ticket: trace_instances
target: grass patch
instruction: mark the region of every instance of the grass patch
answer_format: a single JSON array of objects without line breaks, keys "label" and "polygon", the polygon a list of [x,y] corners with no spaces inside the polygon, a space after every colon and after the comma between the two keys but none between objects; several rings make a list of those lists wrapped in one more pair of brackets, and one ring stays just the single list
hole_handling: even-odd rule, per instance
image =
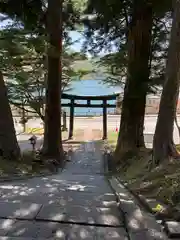
[{"label": "grass patch", "polygon": [[62,133],[62,140],[67,139],[69,134],[68,134],[67,130],[66,133],[64,130]]},{"label": "grass patch", "polygon": [[179,153],[180,151],[180,144],[177,144],[176,147],[178,151]]},{"label": "grass patch", "polygon": [[[41,135],[45,134],[44,133],[44,128],[26,128],[26,132],[24,133],[28,134]],[[69,134],[69,132],[67,131],[62,131],[62,139],[67,139]],[[76,137],[77,133],[78,135],[79,129],[75,129],[74,132],[74,137]],[[81,132],[81,136],[83,131],[83,129]]]},{"label": "grass patch", "polygon": [[115,148],[117,142],[118,134],[116,131],[108,131],[108,140],[107,138],[108,144],[109,144],[113,147]]},{"label": "grass patch", "polygon": [[[127,157],[126,162],[126,167],[123,168],[123,165],[118,166],[118,170],[120,179],[125,181],[130,189],[135,193],[143,196],[147,199],[154,199],[161,204],[162,203],[174,208],[180,209],[180,160],[174,160],[170,162],[165,161],[161,166],[155,167],[151,169],[150,164],[152,160],[152,151],[148,150],[142,150],[138,156]],[[117,141],[118,134],[114,131],[108,131],[108,144],[115,148]],[[180,153],[180,145],[177,145],[177,149]]]},{"label": "grass patch", "polygon": [[[26,134],[43,135],[44,133],[44,129],[42,128],[26,128],[26,133],[25,131]],[[68,131],[62,131],[62,139],[66,139],[68,136]]]},{"label": "grass patch", "polygon": [[27,127],[25,133],[29,134],[33,134],[42,135],[44,134],[44,128],[33,128]]},{"label": "grass patch", "polygon": [[119,168],[119,175],[121,179],[127,182],[127,186],[134,192],[139,195],[143,195],[144,197],[157,200],[157,202],[166,204],[169,206],[180,207],[180,161],[165,162],[161,165],[152,169],[148,168],[150,167],[149,163],[150,163],[152,157],[150,153],[147,152],[138,157],[135,157],[130,160],[128,158],[129,166],[125,169]]}]

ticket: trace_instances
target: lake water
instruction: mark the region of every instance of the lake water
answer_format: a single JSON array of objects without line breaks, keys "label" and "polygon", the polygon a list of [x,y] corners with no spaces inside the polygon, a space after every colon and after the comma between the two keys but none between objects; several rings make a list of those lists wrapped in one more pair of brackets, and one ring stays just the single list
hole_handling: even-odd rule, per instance
[{"label": "lake water", "polygon": [[[72,83],[72,90],[67,92],[69,94],[88,96],[97,96],[114,94],[115,92],[119,92],[121,91],[120,88],[114,87],[109,87],[108,85],[102,84],[103,83],[99,80],[82,80],[80,81],[76,81]],[[75,108],[75,115],[101,115],[102,113],[102,109],[100,108]],[[113,113],[114,111],[114,109],[108,109],[108,113]],[[100,101],[93,101],[94,104],[103,103]],[[108,101],[108,103],[115,103],[115,101],[111,100],[113,101]],[[79,99],[78,103],[85,103],[84,101],[80,101]],[[69,110],[70,109],[66,108],[66,111],[69,112]]]}]

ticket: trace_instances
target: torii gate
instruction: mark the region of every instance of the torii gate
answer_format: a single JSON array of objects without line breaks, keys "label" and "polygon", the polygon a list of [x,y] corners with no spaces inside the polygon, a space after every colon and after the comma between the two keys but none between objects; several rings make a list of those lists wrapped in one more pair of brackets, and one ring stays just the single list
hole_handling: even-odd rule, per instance
[{"label": "torii gate", "polygon": [[[64,99],[70,100],[70,103],[62,103],[61,106],[64,107],[70,107],[70,116],[69,135],[69,139],[72,139],[73,137],[74,119],[74,111],[75,107],[84,108],[102,108],[103,110],[103,139],[107,139],[107,108],[115,108],[118,106],[115,104],[108,104],[108,101],[111,100],[117,100],[117,96],[118,98],[119,94],[108,95],[100,96],[83,96],[67,94],[63,93],[61,98]],[[88,102],[84,104],[74,102],[79,100],[84,100]],[[91,103],[93,101],[99,101],[103,102],[101,104],[97,104]]]}]

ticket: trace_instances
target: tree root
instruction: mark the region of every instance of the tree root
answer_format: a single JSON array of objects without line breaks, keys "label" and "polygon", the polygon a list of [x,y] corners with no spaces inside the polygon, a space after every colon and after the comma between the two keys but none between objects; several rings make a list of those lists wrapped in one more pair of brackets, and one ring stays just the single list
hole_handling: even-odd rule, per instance
[{"label": "tree root", "polygon": [[165,161],[180,160],[180,155],[176,148],[176,147],[173,141],[170,141],[165,143],[161,146],[162,145],[154,146],[153,153],[153,157],[151,167],[152,168],[159,165],[161,163]]}]

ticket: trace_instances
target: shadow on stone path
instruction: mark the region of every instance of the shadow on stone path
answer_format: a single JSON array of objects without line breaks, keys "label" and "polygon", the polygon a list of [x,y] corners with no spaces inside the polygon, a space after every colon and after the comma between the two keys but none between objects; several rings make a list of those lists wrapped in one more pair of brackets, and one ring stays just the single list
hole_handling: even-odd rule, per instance
[{"label": "shadow on stone path", "polygon": [[[6,183],[0,183],[0,193],[1,197],[0,202],[0,239],[4,240],[43,239],[61,240],[103,239],[109,239],[127,240],[127,234],[124,225],[123,217],[116,201],[116,198],[111,189],[103,174],[103,161],[101,151],[102,141],[89,141],[80,145],[72,154],[70,162],[67,162],[65,169],[59,174],[48,177],[36,178],[23,181],[19,181]],[[90,131],[87,134],[87,138],[92,139]]]}]

